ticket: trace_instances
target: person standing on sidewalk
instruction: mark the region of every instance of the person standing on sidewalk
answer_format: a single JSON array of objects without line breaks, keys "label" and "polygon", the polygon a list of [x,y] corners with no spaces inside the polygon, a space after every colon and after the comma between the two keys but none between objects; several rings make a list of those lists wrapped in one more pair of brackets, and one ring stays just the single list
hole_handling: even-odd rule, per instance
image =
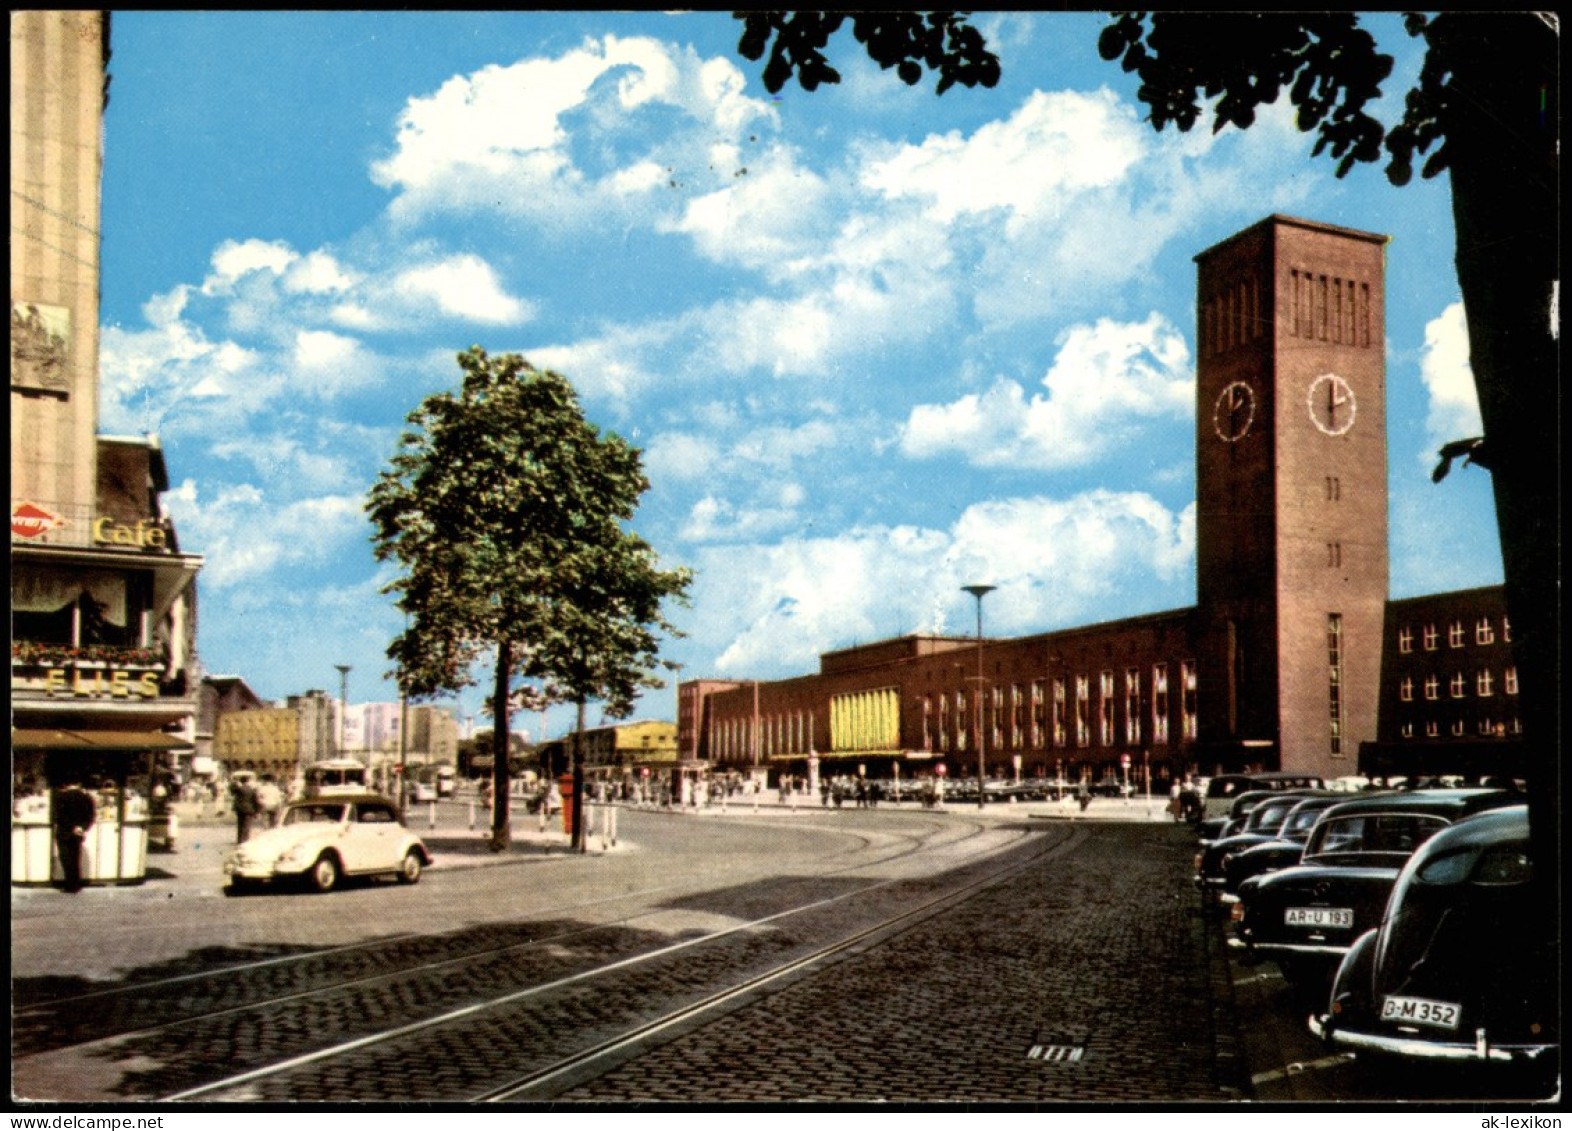
[{"label": "person standing on sidewalk", "polygon": [[256,792],[248,781],[233,782],[231,789],[233,809],[236,817],[237,844],[244,843],[249,837],[258,806]]},{"label": "person standing on sidewalk", "polygon": [[276,823],[283,800],[282,794],[271,775],[264,775],[257,789],[257,815],[261,826],[265,829],[272,828]]},{"label": "person standing on sidewalk", "polygon": [[55,840],[63,875],[63,890],[74,894],[82,891],[82,849],[87,830],[94,824],[96,817],[96,806],[90,794],[76,780],[70,780],[56,793],[53,806],[53,820]]}]

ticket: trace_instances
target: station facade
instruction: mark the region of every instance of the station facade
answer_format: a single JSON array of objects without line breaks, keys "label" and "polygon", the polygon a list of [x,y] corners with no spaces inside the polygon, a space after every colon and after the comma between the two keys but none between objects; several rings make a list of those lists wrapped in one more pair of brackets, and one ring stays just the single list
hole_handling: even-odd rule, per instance
[{"label": "station facade", "polygon": [[[1012,639],[912,635],[822,654],[818,673],[770,681],[699,679],[678,685],[678,752],[684,766],[760,775],[977,776],[1114,780],[1163,791],[1175,777],[1247,769],[1280,769],[1338,777],[1366,772],[1515,773],[1521,767],[1515,672],[1500,586],[1389,603],[1384,342],[1385,236],[1274,214],[1197,256],[1197,603],[1193,607]],[[1425,669],[1424,626],[1467,637],[1444,674]],[[1426,702],[1403,694],[1444,678],[1449,713],[1421,711]],[[1414,631],[1421,633],[1419,651],[1402,649]]]}]

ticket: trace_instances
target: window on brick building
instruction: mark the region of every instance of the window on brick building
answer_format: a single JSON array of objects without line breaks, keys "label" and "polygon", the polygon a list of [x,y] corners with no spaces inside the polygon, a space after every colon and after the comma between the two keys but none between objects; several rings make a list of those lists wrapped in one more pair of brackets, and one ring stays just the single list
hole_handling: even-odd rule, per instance
[{"label": "window on brick building", "polygon": [[1141,688],[1140,669],[1130,668],[1125,670],[1125,742],[1131,746],[1138,746],[1142,743],[1141,708]]},{"label": "window on brick building", "polygon": [[1448,634],[1449,646],[1453,648],[1461,648],[1464,644],[1465,640],[1464,627],[1461,621],[1454,621],[1449,625]]},{"label": "window on brick building", "polygon": [[1464,720],[1460,718],[1453,721],[1451,729],[1451,734],[1455,737],[1463,737],[1466,733],[1466,725]]},{"label": "window on brick building", "polygon": [[1085,747],[1090,745],[1090,677],[1079,674],[1076,678],[1076,746]]},{"label": "window on brick building", "polygon": [[1405,702],[1412,701],[1414,688],[1412,676],[1405,676],[1401,679],[1399,688],[1400,694],[1400,699]]},{"label": "window on brick building", "polygon": [[1054,747],[1063,748],[1067,743],[1067,689],[1065,679],[1061,677],[1053,679],[1052,706],[1052,739]]},{"label": "window on brick building", "polygon": [[1476,676],[1476,694],[1480,697],[1490,697],[1494,694],[1493,675],[1489,669],[1481,669]]},{"label": "window on brick building", "polygon": [[1502,638],[1504,642],[1510,642],[1512,638],[1511,636],[1510,623],[1507,615],[1502,615]]},{"label": "window on brick building", "polygon": [[1476,625],[1475,640],[1478,645],[1486,645],[1493,643],[1495,638],[1494,630],[1490,618],[1487,616],[1478,618]]},{"label": "window on brick building", "polygon": [[1343,673],[1343,646],[1341,618],[1340,614],[1328,614],[1327,630],[1329,694],[1329,749],[1332,756],[1342,756],[1343,711],[1342,691]]},{"label": "window on brick building", "polygon": [[1152,740],[1154,744],[1165,744],[1169,742],[1169,712],[1168,668],[1166,663],[1154,664],[1152,676],[1152,723],[1153,731]]},{"label": "window on brick building", "polygon": [[1503,689],[1505,694],[1514,696],[1518,694],[1518,678],[1515,666],[1510,666],[1505,671],[1503,677]]},{"label": "window on brick building", "polygon": [[1105,747],[1113,746],[1115,740],[1114,733],[1115,708],[1114,704],[1115,690],[1115,680],[1113,671],[1102,671],[1099,680],[1099,744]]},{"label": "window on brick building", "polygon": [[1449,683],[1451,698],[1462,698],[1466,695],[1467,681],[1465,674],[1459,671],[1452,676]]},{"label": "window on brick building", "polygon": [[1414,737],[1414,724],[1411,722],[1404,722],[1401,727],[1401,738],[1410,739]]},{"label": "window on brick building", "polygon": [[1425,736],[1433,738],[1439,736],[1439,728],[1437,720],[1426,720],[1425,727]]},{"label": "window on brick building", "polygon": [[1424,650],[1429,651],[1434,651],[1438,645],[1438,633],[1435,624],[1425,624],[1422,629],[1422,642]]},{"label": "window on brick building", "polygon": [[1399,629],[1398,638],[1398,644],[1399,652],[1403,654],[1408,654],[1412,652],[1413,648],[1413,631],[1411,626],[1405,626]]},{"label": "window on brick building", "polygon": [[1424,686],[1424,696],[1426,700],[1433,701],[1439,699],[1439,678],[1434,674],[1430,674],[1425,677]]},{"label": "window on brick building", "polygon": [[1185,740],[1194,740],[1198,734],[1197,675],[1195,661],[1182,661],[1181,666],[1182,698],[1181,705],[1181,715],[1182,735]]}]

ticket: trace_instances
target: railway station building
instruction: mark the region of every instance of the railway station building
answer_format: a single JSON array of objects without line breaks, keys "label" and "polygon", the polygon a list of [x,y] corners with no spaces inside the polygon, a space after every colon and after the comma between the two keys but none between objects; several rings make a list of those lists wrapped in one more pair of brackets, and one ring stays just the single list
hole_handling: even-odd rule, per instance
[{"label": "railway station building", "polygon": [[1389,601],[1384,343],[1385,236],[1274,214],[1198,254],[1196,395],[1197,601],[1193,607],[1015,638],[911,635],[821,654],[818,671],[783,680],[686,680],[678,688],[678,746],[682,765],[768,777],[977,775],[1119,782],[1163,792],[1176,777],[1248,769],[1279,769],[1337,777],[1374,773],[1520,774],[1522,743],[1504,592],[1500,586]]}]

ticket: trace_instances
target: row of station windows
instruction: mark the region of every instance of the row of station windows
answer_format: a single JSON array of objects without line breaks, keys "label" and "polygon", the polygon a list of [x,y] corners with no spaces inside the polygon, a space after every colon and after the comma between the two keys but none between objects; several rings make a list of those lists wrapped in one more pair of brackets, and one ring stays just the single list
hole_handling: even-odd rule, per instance
[{"label": "row of station windows", "polygon": [[[1468,697],[1471,687],[1475,697],[1484,698],[1495,696],[1498,683],[1496,672],[1484,667],[1471,675],[1460,670],[1453,673],[1447,681],[1449,698],[1459,699]],[[1421,691],[1424,700],[1435,701],[1441,698],[1442,676],[1432,672],[1417,681],[1413,675],[1403,675],[1399,682],[1399,699],[1405,702],[1414,701],[1416,690]],[[1518,677],[1515,665],[1505,669],[1498,682],[1503,694],[1513,696],[1518,695]]]},{"label": "row of station windows", "polygon": [[[1493,619],[1488,616],[1481,616],[1475,620],[1473,628],[1473,643],[1477,645],[1489,645],[1497,642],[1497,635]],[[1450,648],[1462,648],[1467,642],[1467,628],[1463,620],[1454,620],[1447,627],[1447,643]],[[1440,634],[1437,625],[1432,622],[1419,627],[1419,639],[1424,651],[1438,650]],[[1415,636],[1415,627],[1405,624],[1398,629],[1398,651],[1404,655],[1414,652]],[[1510,625],[1507,617],[1501,616],[1500,641],[1511,642]]]}]

